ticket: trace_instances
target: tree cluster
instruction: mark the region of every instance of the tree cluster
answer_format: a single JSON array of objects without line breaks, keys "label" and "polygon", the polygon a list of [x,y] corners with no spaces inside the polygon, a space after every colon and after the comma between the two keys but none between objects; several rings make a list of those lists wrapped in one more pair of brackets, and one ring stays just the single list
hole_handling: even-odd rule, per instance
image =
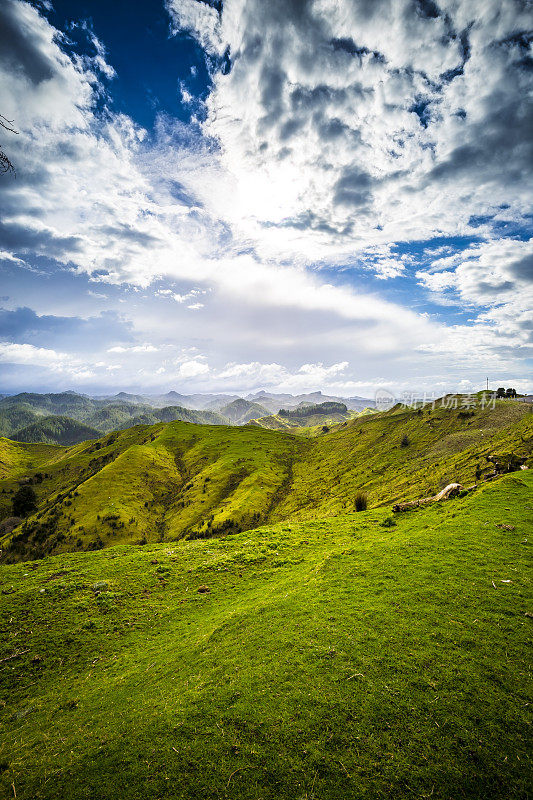
[{"label": "tree cluster", "polygon": [[295,419],[319,414],[346,414],[348,411],[346,404],[331,401],[318,404],[306,404],[291,410],[289,409],[280,409],[278,413],[282,417]]},{"label": "tree cluster", "polygon": [[14,495],[12,501],[13,515],[17,517],[24,517],[37,510],[37,498],[35,493],[31,486],[27,485],[22,485]]}]

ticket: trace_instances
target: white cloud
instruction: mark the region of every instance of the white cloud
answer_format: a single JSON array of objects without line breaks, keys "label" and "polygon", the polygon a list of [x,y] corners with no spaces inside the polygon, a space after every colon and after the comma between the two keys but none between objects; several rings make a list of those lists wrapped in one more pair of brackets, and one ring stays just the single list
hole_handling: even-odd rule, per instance
[{"label": "white cloud", "polygon": [[112,353],[152,353],[156,352],[160,349],[150,344],[141,344],[127,347],[123,346],[116,346],[109,348],[107,352]]},{"label": "white cloud", "polygon": [[181,99],[183,104],[190,105],[194,100],[193,95],[188,91],[185,85],[181,82],[180,87]]},{"label": "white cloud", "polygon": [[180,364],[178,376],[185,379],[197,377],[201,375],[206,375],[209,371],[209,366],[205,363],[194,360],[186,361]]},{"label": "white cloud", "polygon": [[63,380],[67,377],[81,382],[95,378],[94,370],[80,363],[79,360],[66,353],[47,348],[37,347],[31,344],[7,342],[0,342],[0,362],[12,365],[21,365],[36,368],[42,368],[48,373],[55,373],[61,375]]},{"label": "white cloud", "polygon": [[[162,290],[159,294],[166,294],[170,293],[175,301],[179,303],[186,303],[191,300],[195,298],[206,294],[206,290],[195,288],[186,293],[181,294],[179,293],[173,293]],[[204,305],[199,303],[198,307],[202,307]],[[190,305],[187,307],[191,308],[194,307]]]},{"label": "white cloud", "polygon": [[60,367],[63,362],[69,359],[65,353],[57,352],[52,349],[38,347],[28,344],[23,344],[8,342],[0,342],[0,360],[4,362],[22,364],[28,364],[42,366]]},{"label": "white cloud", "polygon": [[220,19],[207,4],[175,1],[168,4],[177,26],[192,31],[213,54],[230,51],[232,68],[215,74],[214,88],[207,100],[208,115],[203,130],[220,142],[225,176],[214,191],[209,183],[201,198],[244,236],[256,238],[264,256],[282,252],[317,260],[353,251],[372,242],[424,238],[465,229],[469,215],[486,213],[507,202],[517,215],[527,212],[530,196],[529,179],[522,166],[531,152],[527,70],[520,68],[524,48],[511,36],[532,22],[523,7],[514,0],[488,0],[483,4],[453,0],[440,4],[440,14],[431,5],[403,0],[381,0],[377,2],[226,0]]},{"label": "white cloud", "polygon": [[171,1],[167,2],[167,6],[172,10],[174,22],[174,30],[182,29],[187,30],[195,34],[203,46],[212,50],[215,48],[215,42],[218,38],[218,15],[215,9],[206,3],[200,3],[195,0],[179,0],[178,4]]},{"label": "white cloud", "polygon": [[301,365],[297,370],[292,371],[277,363],[268,364],[257,362],[250,362],[241,364],[231,363],[213,376],[223,386],[224,382],[229,382],[230,386],[239,385],[248,390],[259,387],[277,387],[283,391],[307,391],[320,386],[327,386],[348,368],[348,362],[342,362],[326,367],[321,363]]},{"label": "white cloud", "polygon": [[[529,202],[527,73],[519,67],[523,49],[510,35],[527,25],[521,5],[511,0],[486,0],[482,6],[470,0],[442,0],[440,16],[422,13],[430,5],[403,0],[313,0],[226,0],[221,16],[208,4],[189,0],[168,0],[175,28],[195,33],[214,63],[229,49],[231,70],[215,71],[203,131],[160,118],[153,138],[123,114],[95,114],[96,99],[105,97],[104,82],[113,77],[102,46],[87,29],[96,51],[93,59],[70,57],[61,50],[61,36],[28,2],[6,0],[1,12],[5,30],[16,24],[30,57],[16,66],[9,38],[0,52],[0,84],[4,113],[15,118],[21,134],[10,142],[19,177],[2,185],[1,256],[16,264],[42,254],[102,284],[133,285],[172,309],[166,315],[144,310],[141,299],[117,298],[135,319],[135,345],[111,347],[109,353],[137,354],[144,376],[176,373],[168,363],[158,364],[154,353],[178,340],[197,345],[210,362],[192,356],[179,365],[179,379],[240,380],[231,370],[256,364],[247,380],[342,382],[322,364],[347,361],[344,385],[357,385],[361,370],[379,376],[381,367],[402,372],[415,352],[414,370],[431,369],[460,353],[473,326],[454,327],[339,279],[336,269],[362,267],[382,279],[407,277],[412,267],[408,257],[398,255],[392,244],[443,234],[470,234],[469,216],[496,213],[500,222],[519,222]],[[526,343],[527,301],[516,243],[493,241],[471,248],[462,260],[442,250],[430,271],[419,273],[423,287],[472,307],[478,321],[469,346],[483,354]],[[210,313],[191,314],[203,307],[208,292]],[[475,232],[487,237],[488,225],[480,222]],[[312,372],[300,371],[303,360],[312,363]],[[329,267],[334,277],[313,269]]]},{"label": "white cloud", "polygon": [[480,305],[497,305],[507,302],[512,302],[519,305],[530,300],[533,287],[533,240],[503,239],[472,245],[467,249],[455,255],[438,259],[433,262],[429,272],[420,271],[416,275],[424,285],[433,290],[455,288],[464,301]]},{"label": "white cloud", "polygon": [[[461,326],[451,332],[450,337],[455,340],[459,352],[468,341],[470,349],[474,341],[477,353],[501,353],[502,358],[509,359],[512,350],[514,357],[528,357],[533,355],[533,344],[531,336],[533,329],[533,240],[526,241],[507,239],[473,245],[462,253],[435,261],[428,272],[421,271],[416,274],[422,285],[437,293],[436,300],[442,293],[445,302],[451,293],[461,305],[481,309],[474,326]],[[427,345],[435,353],[442,345]]]},{"label": "white cloud", "polygon": [[7,261],[15,264],[24,265],[25,263],[22,259],[15,256],[11,253],[6,251],[0,251],[0,261]]}]

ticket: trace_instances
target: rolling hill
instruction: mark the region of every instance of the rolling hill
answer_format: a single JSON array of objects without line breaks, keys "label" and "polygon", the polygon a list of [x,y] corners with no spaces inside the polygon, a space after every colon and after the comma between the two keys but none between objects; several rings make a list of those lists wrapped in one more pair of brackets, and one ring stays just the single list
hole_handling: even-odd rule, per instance
[{"label": "rolling hill", "polygon": [[37,413],[43,415],[65,415],[82,421],[84,416],[106,401],[99,401],[72,391],[57,393],[21,393],[3,398],[0,402],[0,411],[22,403],[31,408]]},{"label": "rolling hill", "polygon": [[234,400],[238,399],[238,395],[216,394],[211,393],[186,395],[173,391],[171,391],[163,395],[157,395],[147,398],[154,406],[161,407],[171,405],[176,405],[193,410],[204,410],[219,411],[222,406],[226,405]]},{"label": "rolling hill", "polygon": [[[280,409],[276,415],[270,415],[252,420],[252,424],[275,430],[289,430],[306,435],[314,435],[318,433],[327,431],[322,429],[353,419],[363,412],[349,411],[345,404],[331,401],[326,401],[319,404],[303,402],[294,408],[286,409]],[[311,430],[317,427],[321,430]]]},{"label": "rolling hill", "polygon": [[72,445],[92,439],[96,439],[101,436],[101,432],[89,426],[66,417],[58,416],[50,416],[48,417],[41,417],[36,421],[18,431],[13,438],[17,441],[24,442],[40,442],[61,445]]},{"label": "rolling hill", "polygon": [[[288,409],[294,410],[310,404],[312,400],[327,400],[332,403],[339,398],[326,398],[319,392],[299,396],[259,393],[265,400],[265,405],[235,395],[213,394],[182,395],[174,391],[158,396],[139,395],[122,392],[109,397],[91,397],[69,391],[49,394],[25,393],[9,396],[0,396],[0,435],[26,441],[60,441],[47,433],[44,439],[37,439],[45,429],[35,424],[46,418],[48,432],[52,424],[52,417],[61,417],[55,423],[58,430],[65,425],[64,419],[69,417],[72,430],[76,429],[75,422],[81,423],[95,430],[97,435],[141,424],[154,424],[178,420],[201,424],[244,425],[258,418],[264,418],[260,425],[274,429],[322,424],[319,417],[311,421],[302,421],[295,425],[285,425],[275,415],[272,419],[268,416],[273,408],[277,414],[284,401]],[[82,440],[74,435],[67,441],[73,443]],[[338,416],[330,422],[339,422],[342,418]]]},{"label": "rolling hill", "polygon": [[267,412],[265,408],[257,403],[238,398],[220,409],[220,413],[226,417],[232,424],[239,425],[244,425],[258,417],[266,416]]},{"label": "rolling hill", "polygon": [[315,437],[307,438],[259,427],[201,426],[180,422],[135,427],[49,454],[39,446],[25,445],[3,440],[4,479],[0,484],[0,518],[10,516],[11,497],[22,478],[33,480],[28,463],[42,476],[34,484],[39,509],[2,542],[5,559],[32,558],[48,553],[98,548],[115,544],[213,537],[287,519],[305,520],[355,511],[357,494],[363,490],[371,507],[427,496],[455,481],[467,486],[486,478],[494,468],[487,456],[512,453],[530,460],[533,440],[533,415],[525,404],[500,400],[494,407],[468,412],[445,408],[409,410],[399,408],[346,421]]},{"label": "rolling hill", "polygon": [[40,419],[41,415],[37,413],[29,404],[22,402],[1,408],[0,403],[0,435],[9,437],[16,433],[23,428]]},{"label": "rolling hill", "polygon": [[220,425],[228,425],[228,420],[224,415],[211,411],[204,411],[192,410],[177,406],[166,406],[159,409],[153,409],[122,423],[118,428],[119,429],[141,424],[146,425],[156,424],[160,422],[183,421],[197,424]]},{"label": "rolling hill", "polygon": [[[7,397],[0,401],[0,434],[16,440],[32,442],[47,442],[72,444],[110,432],[141,424],[156,424],[161,421],[167,422],[179,420],[201,424],[244,424],[238,421],[239,415],[234,413],[226,416],[213,410],[195,410],[189,407],[153,405],[147,398],[122,392],[110,398],[91,398],[70,392],[55,394],[23,394]],[[62,438],[53,435],[52,429],[65,430],[67,426],[72,434]],[[241,400],[241,403],[254,408],[254,413],[264,413],[264,409]],[[88,429],[83,435],[84,426]]]},{"label": "rolling hill", "polygon": [[142,395],[133,394],[126,392],[122,391],[114,395],[101,398],[111,403],[124,402],[128,403],[145,404],[149,402],[146,396]]},{"label": "rolling hill", "polygon": [[139,425],[151,425],[159,422],[184,421],[199,424],[228,424],[228,420],[223,416],[215,412],[197,411],[178,406],[167,406],[160,408],[139,404],[122,404],[108,405],[98,410],[89,418],[91,424],[99,429],[102,434]]},{"label": "rolling hill", "polygon": [[[267,526],[217,539],[115,547],[91,553],[66,553],[34,562],[0,567],[1,712],[1,796],[29,800],[136,800],[140,798],[261,800],[409,800],[426,797],[435,800],[526,799],[531,789],[530,687],[528,683],[532,602],[529,572],[533,474],[528,471],[505,476],[455,500],[398,517],[391,527],[386,509]],[[248,438],[249,429],[227,429]]]},{"label": "rolling hill", "polygon": [[263,390],[262,391],[247,395],[245,399],[256,402],[267,409],[272,414],[277,414],[280,408],[293,409],[303,405],[317,405],[328,402],[344,403],[350,410],[361,411],[366,408],[375,407],[375,401],[367,398],[357,397],[346,398],[324,395],[321,391],[317,391],[298,395],[295,396],[287,393],[270,393]]}]

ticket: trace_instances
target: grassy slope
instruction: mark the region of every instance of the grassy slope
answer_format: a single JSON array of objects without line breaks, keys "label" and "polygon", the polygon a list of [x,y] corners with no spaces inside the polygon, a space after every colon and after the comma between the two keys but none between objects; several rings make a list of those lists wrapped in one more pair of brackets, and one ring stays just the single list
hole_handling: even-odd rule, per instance
[{"label": "grassy slope", "polygon": [[27,474],[39,469],[45,464],[58,455],[64,456],[66,448],[45,444],[35,444],[29,445],[17,442],[0,437],[0,482],[6,481],[12,485],[20,478]]},{"label": "grassy slope", "polygon": [[[69,448],[60,459],[46,466],[47,479],[34,486],[39,502],[41,517],[32,519],[34,547],[31,555],[39,555],[52,549],[73,549],[90,545],[98,539],[107,544],[122,542],[157,541],[164,537],[176,538],[186,533],[194,535],[228,531],[234,522],[249,528],[266,517],[287,482],[295,451],[304,445],[291,436],[281,437],[277,433],[255,428],[239,428],[216,426],[198,426],[180,422],[147,427],[140,426],[111,434],[101,440]],[[10,494],[0,496],[0,512],[7,516]],[[13,492],[17,485],[16,479],[0,482],[3,489]],[[56,542],[48,547],[47,540]]]},{"label": "grassy slope", "polygon": [[[528,407],[521,403],[499,402],[494,409],[478,410],[473,417],[462,418],[458,410],[437,409],[433,411],[392,410],[386,413],[369,415],[344,424],[314,440],[306,458],[294,464],[292,488],[277,509],[280,519],[295,516],[306,518],[314,513],[335,514],[353,509],[353,497],[361,489],[368,494],[369,503],[373,505],[420,497],[433,493],[454,480],[469,486],[476,482],[476,464],[480,465],[484,476],[492,469],[484,457],[495,452],[531,455],[533,444],[533,415]],[[404,434],[411,443],[406,447],[400,446]]]},{"label": "grassy slope", "polygon": [[274,414],[250,420],[250,425],[264,428],[272,430],[281,430],[288,431],[294,429],[294,424],[288,420],[279,416]]},{"label": "grassy slope", "polygon": [[322,426],[331,426],[336,425],[348,420],[357,418],[360,414],[355,411],[349,411],[345,413],[313,414],[306,414],[302,412],[300,415],[288,418],[280,415],[271,415],[251,420],[251,424],[274,430],[284,430],[293,432],[308,436],[315,435],[318,431],[313,432],[307,429],[317,428],[321,430]]},{"label": "grassy slope", "polygon": [[[385,509],[305,523],[283,524],[208,541],[187,541],[55,556],[39,562],[0,567],[0,606],[3,653],[16,658],[0,662],[2,769],[3,796],[29,800],[139,800],[143,798],[261,800],[367,800],[402,798],[525,800],[531,787],[528,687],[530,619],[524,614],[533,610],[528,570],[533,522],[533,474],[525,472],[501,478],[468,496],[399,517],[396,528],[381,527]],[[91,586],[106,581],[106,590],[97,595]],[[210,593],[198,594],[200,585],[209,585]]]},{"label": "grassy slope", "polygon": [[[484,454],[512,451],[520,455],[530,454],[533,441],[533,415],[520,403],[501,402],[494,411],[486,410],[463,420],[456,411],[414,412],[391,412],[371,415],[342,425],[327,434],[308,439],[252,426],[241,428],[173,423],[148,427],[140,426],[106,436],[100,441],[69,448],[46,467],[47,478],[36,487],[41,517],[30,519],[29,546],[13,553],[18,557],[125,542],[154,541],[171,538],[208,536],[290,518],[304,519],[353,511],[356,490],[366,490],[371,506],[426,495],[455,480],[467,485],[474,483],[477,462],[488,472]],[[0,514],[9,515],[10,495],[0,494]],[[18,483],[13,479],[0,482],[0,487],[12,492]],[[399,446],[405,434],[411,443],[406,447]]]}]

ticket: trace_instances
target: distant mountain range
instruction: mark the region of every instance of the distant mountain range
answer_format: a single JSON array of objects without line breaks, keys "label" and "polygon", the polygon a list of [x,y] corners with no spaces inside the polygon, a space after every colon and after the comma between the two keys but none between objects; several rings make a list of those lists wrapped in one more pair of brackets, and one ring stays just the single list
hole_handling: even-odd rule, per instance
[{"label": "distant mountain range", "polygon": [[[279,427],[291,427],[295,424],[306,425],[305,417],[311,418],[307,424],[316,425],[331,422],[330,408],[319,409],[321,404],[340,403],[351,413],[376,406],[373,401],[362,398],[334,398],[318,392],[297,395],[268,393],[264,391],[245,397],[223,394],[202,394],[184,395],[171,391],[163,395],[140,395],[121,392],[113,396],[93,397],[70,391],[58,393],[21,393],[0,398],[0,435],[19,441],[71,445],[113,431],[140,425],[150,425],[175,421],[215,425],[245,425],[265,418],[264,427],[278,427],[278,412],[282,409],[299,412],[289,425],[280,424]],[[316,408],[312,416],[304,410],[312,406]]]},{"label": "distant mountain range", "polygon": [[174,390],[162,395],[140,395],[121,392],[113,396],[105,396],[94,399],[100,400],[144,404],[160,407],[175,405],[194,410],[210,410],[221,411],[224,407],[237,400],[244,400],[258,404],[271,413],[276,413],[282,408],[294,408],[303,403],[316,404],[327,402],[335,402],[344,403],[349,410],[361,411],[365,408],[375,408],[375,400],[357,396],[347,398],[327,395],[319,391],[294,395],[287,393],[273,393],[263,390],[243,396],[232,394],[200,393],[189,395],[180,394]]},{"label": "distant mountain range", "polygon": [[375,401],[367,398],[355,396],[346,398],[326,395],[319,391],[297,395],[269,393],[265,391],[261,391],[256,393],[247,395],[244,399],[256,402],[268,409],[270,413],[277,414],[281,408],[288,409],[294,408],[304,403],[316,405],[328,402],[341,403],[346,405],[348,410],[357,411],[361,411],[366,408],[375,408],[376,404]]}]

